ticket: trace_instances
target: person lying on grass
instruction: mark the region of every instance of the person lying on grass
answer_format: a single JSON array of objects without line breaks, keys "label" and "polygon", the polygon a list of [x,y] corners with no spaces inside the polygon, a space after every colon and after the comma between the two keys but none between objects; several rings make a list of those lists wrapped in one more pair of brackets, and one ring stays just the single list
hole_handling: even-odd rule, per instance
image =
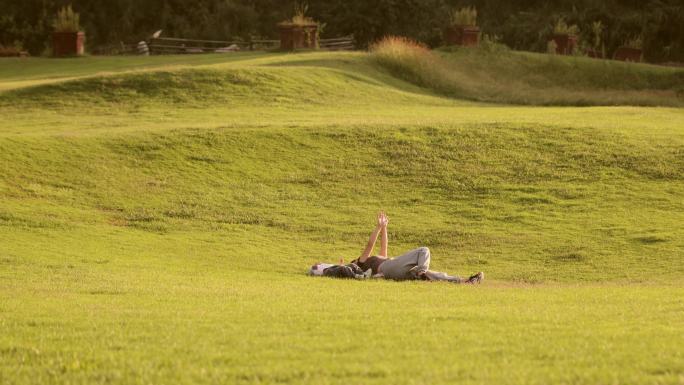
[{"label": "person lying on grass", "polygon": [[[373,231],[366,247],[360,257],[352,262],[357,265],[364,271],[371,269],[373,277],[397,280],[411,280],[444,281],[469,284],[480,283],[484,278],[484,272],[476,273],[465,280],[457,276],[451,276],[445,273],[428,270],[431,257],[430,250],[426,247],[420,247],[397,257],[387,258],[388,246],[387,228],[389,220],[385,212],[379,212],[377,219],[377,226]],[[379,233],[381,237],[381,246],[379,255],[370,256],[373,250]]]}]

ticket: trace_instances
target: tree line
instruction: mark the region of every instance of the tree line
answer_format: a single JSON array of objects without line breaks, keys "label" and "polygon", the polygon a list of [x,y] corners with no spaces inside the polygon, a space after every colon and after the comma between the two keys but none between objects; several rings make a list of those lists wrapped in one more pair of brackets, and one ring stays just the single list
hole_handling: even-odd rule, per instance
[{"label": "tree line", "polygon": [[[611,52],[626,41],[639,35],[643,44],[645,59],[652,62],[684,61],[684,2],[677,0],[515,0],[309,0],[309,15],[322,23],[322,37],[334,37],[353,34],[361,48],[386,35],[402,35],[436,47],[442,44],[442,29],[449,23],[449,9],[474,5],[478,11],[478,23],[484,33],[498,37],[501,42],[515,49],[545,52],[555,21],[560,17],[580,27],[580,39],[589,39],[593,22],[601,21],[606,28],[602,37],[607,51]],[[0,45],[20,45],[34,55],[40,55],[49,49],[51,23],[58,9],[70,3],[81,16],[82,29],[86,32],[88,49],[92,49],[121,42],[132,43],[148,38],[155,30],[163,29],[163,36],[224,40],[277,37],[276,23],[292,16],[294,1],[271,0],[53,0],[0,0]]]}]

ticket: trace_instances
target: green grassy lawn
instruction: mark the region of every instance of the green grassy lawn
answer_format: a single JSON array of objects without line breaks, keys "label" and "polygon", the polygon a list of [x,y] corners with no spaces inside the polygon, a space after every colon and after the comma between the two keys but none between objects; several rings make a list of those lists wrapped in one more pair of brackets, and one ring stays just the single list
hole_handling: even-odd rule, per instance
[{"label": "green grassy lawn", "polygon": [[[0,384],[186,383],[399,384],[684,384],[684,111],[675,107],[549,107],[490,104],[447,97],[402,80],[364,53],[251,54],[116,58],[0,60]],[[473,287],[437,283],[334,280],[304,276],[311,263],[355,258],[362,250],[379,208],[390,213],[390,255],[419,246],[431,247],[434,268],[462,275],[485,270],[486,283]],[[633,90],[638,100],[661,104],[661,95]],[[654,71],[650,66],[630,65],[632,74]]]}]

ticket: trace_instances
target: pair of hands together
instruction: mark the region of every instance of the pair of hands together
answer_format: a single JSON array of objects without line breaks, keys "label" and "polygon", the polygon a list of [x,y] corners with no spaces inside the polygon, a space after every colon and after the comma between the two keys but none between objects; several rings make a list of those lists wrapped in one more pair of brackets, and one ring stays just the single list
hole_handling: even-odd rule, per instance
[{"label": "pair of hands together", "polygon": [[377,227],[383,229],[381,228],[386,228],[389,222],[389,219],[384,211],[382,211],[378,213],[377,218]]}]

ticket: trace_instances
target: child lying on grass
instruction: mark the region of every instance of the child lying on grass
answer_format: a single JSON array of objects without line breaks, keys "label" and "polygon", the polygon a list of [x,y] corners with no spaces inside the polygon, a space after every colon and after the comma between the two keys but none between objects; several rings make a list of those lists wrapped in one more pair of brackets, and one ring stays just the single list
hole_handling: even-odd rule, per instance
[{"label": "child lying on grass", "polygon": [[[481,283],[484,278],[484,272],[479,272],[470,276],[467,280],[441,272],[431,271],[429,267],[431,257],[430,250],[426,247],[421,247],[394,258],[387,258],[388,241],[387,234],[388,218],[384,212],[379,212],[377,220],[377,226],[371,235],[368,243],[361,256],[347,265],[316,264],[311,267],[310,275],[321,275],[344,278],[364,279],[370,277],[397,280],[410,280],[443,281],[468,284]],[[378,256],[370,256],[380,233],[381,235],[381,249]]]}]

